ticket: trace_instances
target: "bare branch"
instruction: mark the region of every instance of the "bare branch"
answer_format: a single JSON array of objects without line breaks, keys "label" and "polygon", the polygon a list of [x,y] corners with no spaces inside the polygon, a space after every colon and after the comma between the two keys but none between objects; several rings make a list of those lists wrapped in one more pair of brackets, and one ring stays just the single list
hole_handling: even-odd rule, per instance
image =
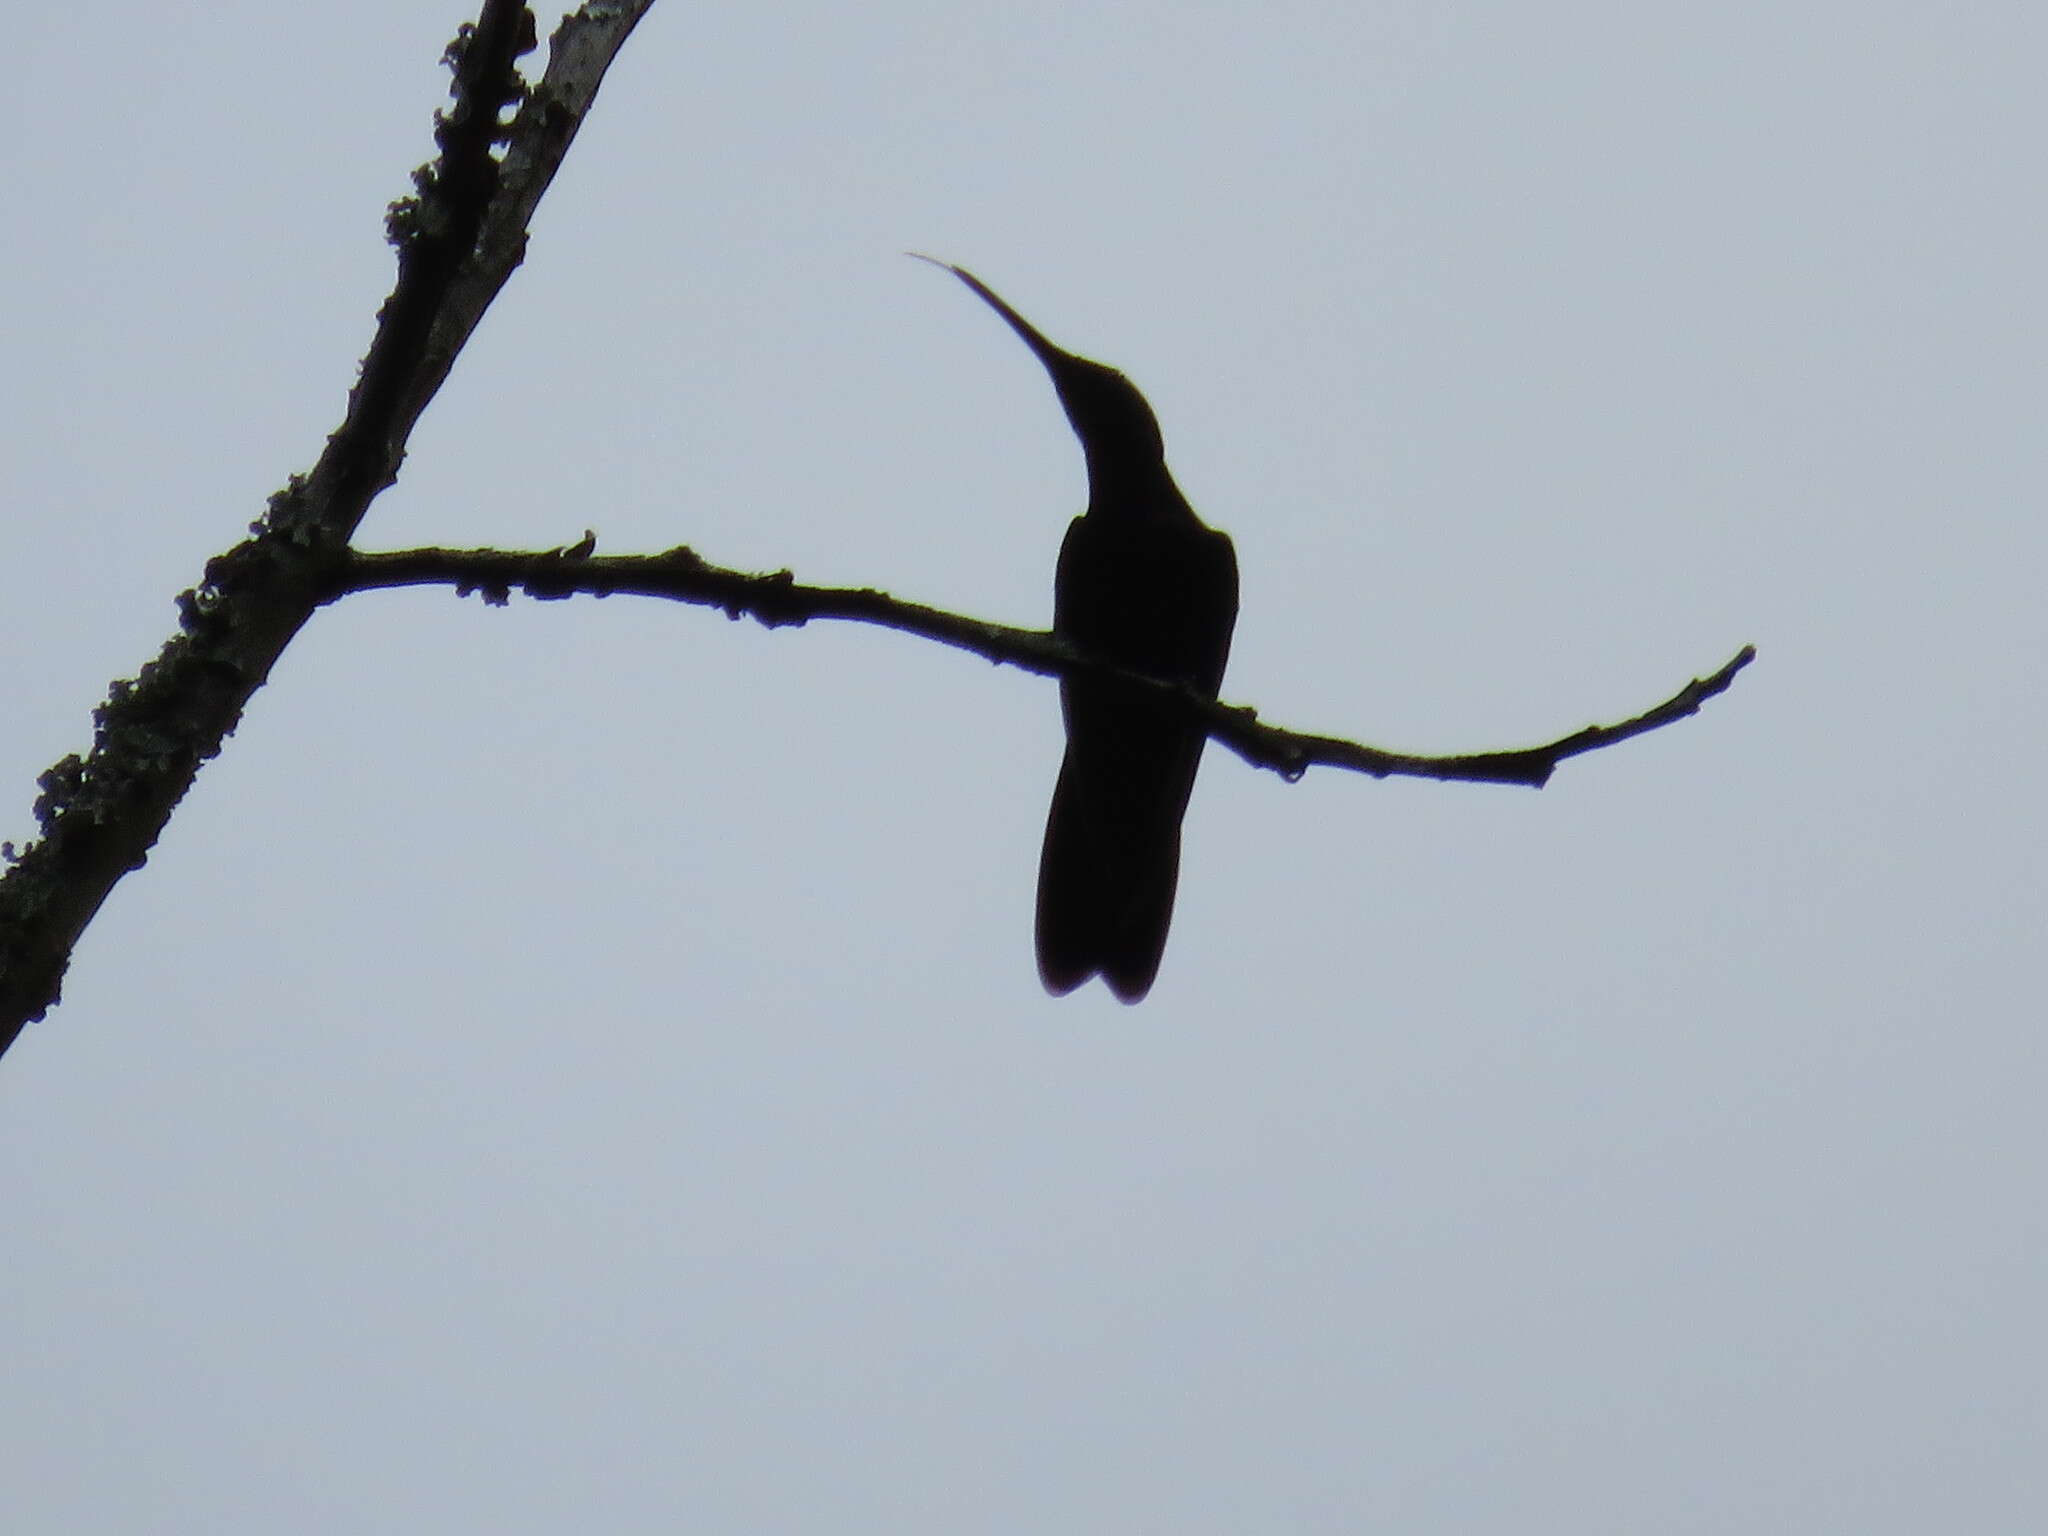
[{"label": "bare branch", "polygon": [[[532,14],[514,0],[484,0],[477,23],[462,30],[447,54],[455,75],[453,105],[436,120],[438,159],[415,174],[416,194],[393,207],[389,226],[400,269],[341,423],[310,473],[292,477],[244,543],[207,563],[203,584],[179,597],[181,629],[133,681],[116,682],[95,715],[95,739],[86,757],[69,756],[42,776],[36,810],[40,839],[9,858],[12,865],[0,879],[0,1051],[56,1001],[73,946],[119,878],[142,863],[203,763],[217,754],[247,703],[330,586],[332,568],[374,497],[396,479],[414,422],[443,382],[474,327],[523,256],[526,220],[550,182],[612,59],[653,0],[593,0],[558,28],[543,79],[528,92],[515,61],[534,46]],[[503,113],[516,102],[521,109],[508,127]]]},{"label": "bare branch", "polygon": [[484,0],[478,21],[450,46],[455,102],[435,123],[439,157],[415,175],[416,194],[393,206],[389,226],[400,268],[343,419],[309,474],[292,477],[242,544],[208,562],[202,584],[178,598],[181,629],[133,681],[116,682],[97,712],[91,752],[66,758],[42,776],[36,810],[40,839],[19,852],[0,844],[10,866],[0,878],[0,1052],[56,1002],[74,944],[121,876],[141,865],[202,765],[215,755],[284,649],[317,607],[353,590],[441,583],[503,603],[515,588],[540,598],[631,593],[703,603],[774,626],[830,618],[890,626],[1049,676],[1109,672],[1172,696],[1245,760],[1295,779],[1317,763],[1369,773],[1542,785],[1563,758],[1614,744],[1693,713],[1754,657],[1752,648],[1643,715],[1522,751],[1451,757],[1409,756],[1267,726],[1250,710],[1208,701],[1180,686],[1131,676],[1040,632],[987,623],[872,591],[801,586],[788,571],[757,575],[713,567],[682,547],[657,556],[593,558],[595,538],[546,554],[431,550],[361,556],[347,546],[374,497],[396,480],[411,430],[493,299],[523,259],[527,224],[591,106],[608,66],[654,0],[590,0],[555,33],[543,78],[528,89],[515,62],[533,47],[532,15],[513,0]]},{"label": "bare branch", "polygon": [[329,600],[354,591],[437,584],[502,605],[515,589],[541,600],[620,594],[657,597],[721,609],[733,620],[748,614],[771,628],[830,618],[894,628],[1046,676],[1107,672],[1172,696],[1243,760],[1296,781],[1312,766],[1333,766],[1367,774],[1543,786],[1565,758],[1608,747],[1694,714],[1756,657],[1747,645],[1713,675],[1693,680],[1666,701],[1617,725],[1590,726],[1544,746],[1448,757],[1393,753],[1334,737],[1295,732],[1260,722],[1254,709],[1210,701],[1182,686],[1129,673],[1084,654],[1047,632],[1001,625],[894,598],[873,588],[833,588],[797,584],[791,572],[749,573],[711,565],[685,546],[650,556],[594,556],[595,536],[589,532],[574,546],[540,553],[426,548],[385,553],[348,553],[335,569]]}]

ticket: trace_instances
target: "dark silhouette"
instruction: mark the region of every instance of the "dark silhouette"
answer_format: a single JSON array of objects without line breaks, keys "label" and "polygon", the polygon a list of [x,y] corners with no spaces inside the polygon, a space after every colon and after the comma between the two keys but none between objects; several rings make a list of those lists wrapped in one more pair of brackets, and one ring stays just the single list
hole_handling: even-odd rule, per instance
[{"label": "dark silhouette", "polygon": [[[1213,700],[1220,689],[1238,606],[1237,566],[1230,539],[1200,522],[1166,469],[1160,426],[1144,397],[1119,371],[1059,349],[969,271],[937,261],[1000,313],[1046,367],[1086,457],[1091,499],[1065,537],[1056,571],[1053,633],[1097,658],[1154,678],[1188,685]],[[1061,682],[1067,746],[1047,822],[1038,886],[1037,949],[1041,978],[1049,991],[1064,995],[1098,973],[1126,1004],[1142,1000],[1154,982],[1167,936],[1177,884],[1181,824],[1206,740],[1205,729],[1144,688],[1107,679],[1070,677]]]}]

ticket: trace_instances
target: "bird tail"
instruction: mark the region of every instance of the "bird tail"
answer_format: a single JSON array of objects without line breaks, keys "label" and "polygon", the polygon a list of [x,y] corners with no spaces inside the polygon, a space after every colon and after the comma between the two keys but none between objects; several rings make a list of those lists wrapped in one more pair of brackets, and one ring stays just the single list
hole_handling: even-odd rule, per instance
[{"label": "bird tail", "polygon": [[1100,973],[1119,1000],[1135,1004],[1149,992],[1160,965],[1174,906],[1180,850],[1180,822],[1191,781],[1177,793],[1158,783],[1132,784],[1128,775],[1098,764],[1079,766],[1071,745],[1061,767],[1048,819],[1039,873],[1036,938],[1040,975],[1048,991],[1061,996]]}]

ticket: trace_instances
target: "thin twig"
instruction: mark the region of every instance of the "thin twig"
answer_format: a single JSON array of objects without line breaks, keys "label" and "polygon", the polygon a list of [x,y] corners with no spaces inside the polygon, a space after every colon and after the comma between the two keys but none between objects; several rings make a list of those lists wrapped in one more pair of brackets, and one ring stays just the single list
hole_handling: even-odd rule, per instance
[{"label": "thin twig", "polygon": [[1611,746],[1694,714],[1755,658],[1754,646],[1746,646],[1714,674],[1693,680],[1656,707],[1614,725],[1590,726],[1545,745],[1508,751],[1445,756],[1394,753],[1332,736],[1296,732],[1261,722],[1253,709],[1209,700],[1178,684],[1137,676],[1078,651],[1051,633],[996,624],[890,596],[876,589],[799,585],[791,572],[752,573],[711,565],[685,546],[646,556],[594,556],[594,534],[575,545],[543,552],[425,548],[383,553],[349,552],[335,568],[328,599],[375,589],[438,584],[503,605],[515,589],[537,599],[621,595],[657,597],[721,609],[733,620],[747,615],[772,628],[821,619],[852,621],[896,629],[1043,675],[1113,674],[1172,697],[1245,761],[1296,781],[1312,766],[1338,767],[1378,777],[1398,776],[1542,786],[1565,758]]}]

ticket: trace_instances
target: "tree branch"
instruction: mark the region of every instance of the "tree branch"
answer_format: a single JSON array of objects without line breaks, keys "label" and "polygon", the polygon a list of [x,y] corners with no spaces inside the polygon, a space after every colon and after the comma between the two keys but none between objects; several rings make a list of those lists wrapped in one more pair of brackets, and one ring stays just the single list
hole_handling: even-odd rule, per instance
[{"label": "tree branch", "polygon": [[416,194],[393,206],[388,226],[400,268],[344,417],[310,474],[291,477],[244,543],[207,563],[203,583],[178,598],[181,629],[133,681],[117,681],[95,715],[95,738],[86,757],[69,756],[43,775],[35,808],[40,839],[22,850],[0,847],[12,866],[0,878],[0,1052],[56,1002],[74,943],[121,877],[141,865],[204,762],[214,757],[271,668],[330,587],[332,570],[374,497],[396,479],[413,425],[442,383],[476,324],[523,257],[526,222],[563,159],[608,67],[653,0],[592,0],[556,30],[545,75],[529,92],[515,62],[535,45],[532,13],[512,0],[484,0],[477,23],[464,27],[446,54],[454,73],[453,105],[436,119],[437,159],[414,175]]},{"label": "tree branch", "polygon": [[514,587],[540,598],[631,593],[703,603],[774,626],[827,617],[894,627],[1045,675],[1111,674],[1169,695],[1244,759],[1295,780],[1317,763],[1368,773],[1542,785],[1563,758],[1605,747],[1692,714],[1754,657],[1751,648],[1641,716],[1520,751],[1449,757],[1411,756],[1264,725],[1252,710],[1208,701],[1179,686],[1123,673],[1043,632],[1012,628],[896,600],[876,590],[800,586],[788,571],[757,575],[713,567],[682,547],[657,556],[593,558],[595,539],[545,554],[427,550],[361,555],[347,546],[373,499],[397,478],[411,430],[490,304],[523,259],[527,224],[590,108],[607,69],[653,0],[590,0],[555,32],[543,78],[528,89],[515,62],[535,45],[531,13],[511,0],[489,0],[449,48],[455,103],[435,121],[439,158],[415,174],[416,194],[393,206],[388,226],[400,268],[343,419],[309,474],[292,477],[242,544],[208,562],[202,584],[178,597],[180,630],[133,681],[117,681],[97,711],[91,752],[67,757],[42,776],[35,809],[40,838],[20,851],[0,845],[9,867],[0,878],[0,1052],[56,1002],[74,944],[121,876],[140,866],[203,764],[215,755],[285,648],[317,607],[353,590],[439,583],[504,603]]},{"label": "tree branch", "polygon": [[1379,777],[1401,776],[1543,787],[1562,760],[1619,743],[1694,714],[1756,657],[1747,645],[1715,673],[1692,680],[1662,704],[1615,725],[1591,726],[1539,747],[1446,757],[1393,753],[1335,737],[1297,732],[1262,723],[1253,709],[1205,699],[1181,685],[1139,676],[1091,657],[1046,632],[1001,625],[894,598],[873,588],[833,588],[798,584],[791,572],[749,573],[711,565],[685,546],[648,556],[594,556],[595,536],[589,533],[575,545],[541,553],[427,548],[384,553],[348,552],[334,567],[326,600],[365,590],[439,584],[502,606],[514,589],[540,600],[620,594],[663,598],[721,609],[733,620],[748,614],[769,628],[831,618],[897,629],[1043,675],[1111,674],[1170,696],[1246,762],[1296,782],[1314,765],[1342,768]]}]

